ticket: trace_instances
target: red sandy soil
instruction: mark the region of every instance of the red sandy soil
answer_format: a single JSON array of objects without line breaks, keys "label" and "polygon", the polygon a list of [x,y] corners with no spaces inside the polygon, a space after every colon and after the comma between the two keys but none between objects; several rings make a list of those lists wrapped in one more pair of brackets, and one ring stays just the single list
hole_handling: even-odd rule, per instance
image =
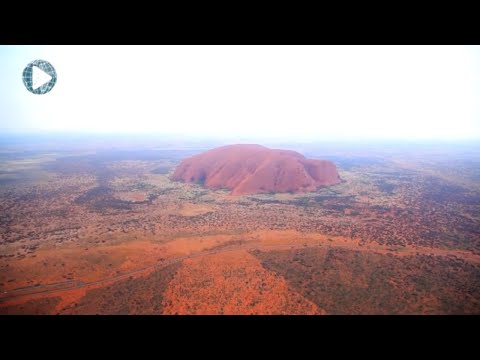
[{"label": "red sandy soil", "polygon": [[[8,275],[17,278],[16,285],[29,286],[34,278],[41,286],[6,294],[18,296],[0,301],[1,314],[238,314],[313,314],[336,313],[436,313],[474,313],[479,306],[470,299],[476,296],[470,294],[475,275],[472,270],[478,267],[479,257],[467,252],[419,247],[406,247],[400,250],[392,250],[387,246],[373,243],[361,245],[355,240],[343,237],[330,237],[319,234],[306,234],[290,231],[259,231],[237,235],[220,235],[177,238],[162,244],[138,240],[109,245],[97,245],[95,252],[102,255],[101,260],[81,248],[68,247],[59,253],[39,250],[35,258],[26,258],[18,262],[21,266]],[[370,300],[378,302],[380,298],[369,298],[363,280],[378,278],[370,271],[377,271],[369,265],[372,260],[378,268],[395,271],[378,283],[372,285],[371,289],[382,289],[386,286],[388,295],[394,291],[389,284],[393,278],[401,282],[398,289],[406,294],[400,305],[393,307],[396,297],[389,297],[384,305],[368,306]],[[425,278],[427,286],[445,283],[447,274],[467,289],[464,294],[455,289],[455,282],[443,289],[437,286],[435,296],[429,296],[417,279]],[[343,269],[338,272],[325,268],[325,256],[331,250],[341,258],[332,269]],[[42,285],[69,279],[61,273],[71,273],[75,284],[49,288]],[[352,292],[354,301],[350,302],[340,296],[346,291]],[[445,307],[444,302],[458,301],[459,307]],[[416,293],[420,300],[407,299],[407,294]],[[421,268],[428,265],[428,275],[423,276]],[[25,261],[39,261],[47,266],[39,266]],[[324,289],[318,286],[326,281],[332,283]],[[26,271],[32,268],[38,269],[35,274]],[[340,292],[325,291],[332,287]],[[311,278],[316,281],[299,282]],[[344,302],[337,304],[337,298]]]},{"label": "red sandy soil", "polygon": [[331,161],[319,160],[309,160],[299,153],[292,151],[271,149],[258,145],[239,144],[241,145],[229,145],[210,150],[182,161],[172,176],[172,180],[183,181],[189,183],[203,183],[207,188],[214,189],[226,188],[232,191],[232,195],[237,195],[275,192],[302,192],[313,191],[320,186],[337,184],[341,181],[335,165]]},{"label": "red sandy soil", "polygon": [[318,247],[306,249],[292,249],[268,251],[252,251],[251,254],[257,256],[266,270],[272,271],[283,277],[290,287],[330,314],[478,314],[479,303],[478,276],[478,267],[455,256],[412,255],[408,256],[397,256],[390,253],[382,253],[371,251],[360,251],[337,247]]},{"label": "red sandy soil", "polygon": [[163,306],[164,314],[325,314],[316,305],[291,289],[283,278],[264,269],[256,258],[245,251],[232,251],[186,260],[166,289]]},{"label": "red sandy soil", "polygon": [[[373,158],[366,164],[338,160],[343,183],[308,194],[264,194],[257,196],[232,196],[224,191],[209,191],[202,187],[168,180],[170,169],[176,161],[94,161],[75,157],[48,168],[51,173],[48,181],[0,187],[0,314],[312,314],[480,314],[480,240],[478,231],[480,194],[475,187],[464,188],[440,179],[428,173],[405,171],[390,162],[379,164]],[[213,150],[213,155],[202,154],[192,169],[183,164],[187,183],[196,180],[217,186],[224,181],[234,193],[253,189],[261,191],[289,189],[286,184],[300,184],[298,192],[305,190],[316,176],[310,160],[292,151],[270,150],[254,144]],[[233,166],[214,159],[218,151],[230,153]],[[471,172],[478,175],[469,164],[458,172],[459,182]],[[205,162],[210,173],[193,171]],[[441,174],[451,175],[442,165],[437,168]]]}]

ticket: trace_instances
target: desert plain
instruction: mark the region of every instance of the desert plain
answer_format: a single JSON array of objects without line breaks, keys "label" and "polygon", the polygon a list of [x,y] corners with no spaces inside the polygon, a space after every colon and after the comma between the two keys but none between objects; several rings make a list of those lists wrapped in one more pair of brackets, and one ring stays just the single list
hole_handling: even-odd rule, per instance
[{"label": "desert plain", "polygon": [[31,145],[8,143],[0,146],[0,314],[396,314],[480,314],[480,148],[474,145],[351,144],[275,144],[277,148],[295,150],[313,159],[329,160],[335,164],[342,182],[299,193],[290,192],[237,195],[226,189],[210,189],[202,185],[171,180],[181,160],[215,147],[213,143],[178,144],[160,141],[152,145],[127,146],[122,144],[59,146],[52,144]]}]

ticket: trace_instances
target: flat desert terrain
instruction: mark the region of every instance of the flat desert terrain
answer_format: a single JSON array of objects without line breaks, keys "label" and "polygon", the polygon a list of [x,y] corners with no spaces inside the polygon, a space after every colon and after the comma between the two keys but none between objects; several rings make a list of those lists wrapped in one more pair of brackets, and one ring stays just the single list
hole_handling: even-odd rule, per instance
[{"label": "flat desert terrain", "polygon": [[224,189],[212,190],[201,185],[172,181],[171,176],[181,160],[215,146],[209,144],[193,147],[164,144],[158,147],[131,148],[118,146],[114,148],[57,149],[53,146],[28,149],[17,145],[0,146],[0,314],[452,314],[480,314],[480,149],[473,147],[410,147],[405,145],[353,148],[347,147],[285,144],[284,148],[296,150],[313,159],[324,159],[334,162],[343,182],[304,193],[268,193],[236,196]]}]

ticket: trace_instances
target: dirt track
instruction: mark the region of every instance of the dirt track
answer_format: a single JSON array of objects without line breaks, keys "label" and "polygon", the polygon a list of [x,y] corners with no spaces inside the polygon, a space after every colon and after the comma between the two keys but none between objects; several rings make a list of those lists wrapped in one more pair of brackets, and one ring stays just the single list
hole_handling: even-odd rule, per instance
[{"label": "dirt track", "polygon": [[[275,250],[288,248],[291,249],[297,249],[321,247],[342,247],[353,248],[349,245],[321,243],[309,244],[288,243],[286,244],[260,245],[241,245],[228,247],[221,249],[208,250],[164,260],[156,264],[114,276],[100,279],[95,281],[85,282],[74,280],[19,288],[0,294],[0,303],[10,300],[26,297],[34,297],[37,295],[42,295],[97,286],[105,285],[129,278],[135,275],[137,276],[150,271],[165,267],[171,264],[179,262],[188,259],[216,254],[241,250]],[[453,251],[436,251],[433,253],[426,249],[418,249],[406,249],[396,255],[413,255],[419,252],[438,256],[463,255],[463,252]],[[394,253],[381,246],[372,248],[368,247],[364,248],[355,246],[355,250],[362,251],[372,251],[386,252]],[[464,256],[469,260],[473,262],[480,262],[480,257],[476,256]]]},{"label": "dirt track", "polygon": [[289,248],[294,249],[294,248],[317,247],[323,245],[310,245],[284,244],[279,245],[245,246],[236,246],[223,249],[209,250],[183,256],[172,258],[153,265],[118,275],[90,282],[85,282],[74,280],[19,288],[0,294],[0,302],[13,299],[41,294],[49,294],[57,292],[78,289],[96,285],[101,285],[129,278],[131,276],[136,275],[167,266],[187,259],[227,252],[242,250],[258,250],[267,249],[272,250],[276,249]]}]

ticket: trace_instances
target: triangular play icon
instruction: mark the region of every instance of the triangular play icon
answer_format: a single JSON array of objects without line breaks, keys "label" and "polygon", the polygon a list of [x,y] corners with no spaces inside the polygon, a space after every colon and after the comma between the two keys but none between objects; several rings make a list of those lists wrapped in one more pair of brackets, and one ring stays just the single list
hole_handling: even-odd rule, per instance
[{"label": "triangular play icon", "polygon": [[51,80],[53,76],[51,76],[36,66],[32,66],[32,86],[33,90],[35,90]]}]

